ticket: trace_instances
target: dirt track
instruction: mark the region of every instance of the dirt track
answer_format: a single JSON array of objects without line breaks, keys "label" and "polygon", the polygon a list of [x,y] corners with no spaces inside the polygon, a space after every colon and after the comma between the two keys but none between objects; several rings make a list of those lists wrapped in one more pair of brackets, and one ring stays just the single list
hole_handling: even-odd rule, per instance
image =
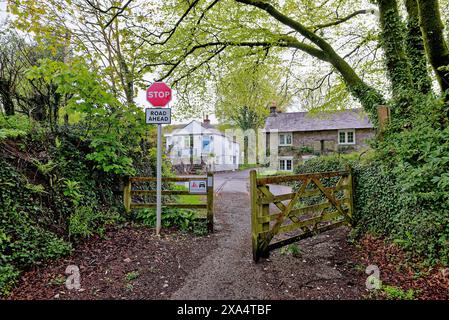
[{"label": "dirt track", "polygon": [[[132,226],[109,231],[103,239],[95,238],[79,246],[71,256],[25,273],[10,299],[359,299],[364,296],[366,275],[351,262],[355,249],[346,243],[347,229],[341,228],[298,242],[301,253],[298,258],[276,249],[269,259],[256,264],[252,260],[250,233],[250,216],[248,186],[248,171],[232,173],[216,174],[215,179],[216,198],[215,202],[216,232],[208,237],[196,237],[192,235],[182,235],[172,231],[165,231],[162,237],[155,236],[153,230]],[[73,264],[80,267],[82,291],[67,290],[64,285],[66,267]],[[276,187],[269,189],[276,193]]]},{"label": "dirt track", "polygon": [[[217,248],[206,257],[200,267],[196,269],[188,276],[184,285],[170,297],[174,299],[357,299],[362,297],[365,292],[364,287],[364,276],[349,263],[352,248],[345,241],[348,229],[342,228],[300,242],[301,255],[297,258],[287,254],[281,254],[280,249],[273,252],[270,259],[254,264],[252,260],[250,232],[250,217],[248,183],[248,171],[234,173],[216,174],[216,219],[218,242]],[[276,193],[276,188],[270,189]]]}]

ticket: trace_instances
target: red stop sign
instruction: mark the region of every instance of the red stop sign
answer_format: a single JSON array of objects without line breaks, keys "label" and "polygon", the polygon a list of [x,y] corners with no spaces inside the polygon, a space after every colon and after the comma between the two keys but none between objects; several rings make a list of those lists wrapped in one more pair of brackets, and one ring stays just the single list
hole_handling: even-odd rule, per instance
[{"label": "red stop sign", "polygon": [[147,90],[147,101],[151,103],[154,107],[165,107],[171,100],[172,96],[172,92],[170,88],[163,82],[154,82]]}]

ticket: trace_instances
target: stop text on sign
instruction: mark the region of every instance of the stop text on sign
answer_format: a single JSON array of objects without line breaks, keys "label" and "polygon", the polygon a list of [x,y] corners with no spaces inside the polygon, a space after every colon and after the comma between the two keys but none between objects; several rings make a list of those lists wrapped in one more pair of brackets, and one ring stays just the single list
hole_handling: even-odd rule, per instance
[{"label": "stop text on sign", "polygon": [[170,124],[171,122],[171,109],[169,108],[147,108],[146,110],[145,108],[146,119],[146,123],[149,124]]},{"label": "stop text on sign", "polygon": [[170,97],[171,93],[169,92],[156,91],[152,92],[153,91],[148,91],[147,94],[147,98],[151,99],[152,98],[166,98]]},{"label": "stop text on sign", "polygon": [[147,101],[151,103],[154,107],[165,107],[171,100],[172,96],[172,92],[168,85],[162,82],[153,82],[147,90]]}]

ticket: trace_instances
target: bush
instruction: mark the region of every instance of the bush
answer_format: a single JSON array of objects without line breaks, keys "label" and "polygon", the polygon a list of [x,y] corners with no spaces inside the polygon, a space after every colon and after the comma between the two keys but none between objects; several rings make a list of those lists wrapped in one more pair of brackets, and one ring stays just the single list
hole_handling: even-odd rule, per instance
[{"label": "bush", "polygon": [[9,264],[5,264],[7,265],[0,265],[0,296],[3,295],[8,295],[12,289],[16,282],[19,276],[20,272],[13,266]]},{"label": "bush", "polygon": [[3,238],[0,247],[0,261],[8,263],[12,263],[19,268],[24,268],[32,265],[39,264],[47,260],[57,258],[63,256],[71,251],[71,245],[58,237],[54,234],[48,231],[43,229],[33,221],[29,214],[22,210],[7,203],[6,207],[2,208],[0,212],[0,217],[2,233],[9,235]]},{"label": "bush", "polygon": [[[186,209],[168,208],[162,208],[161,219],[161,223],[162,227],[167,228],[176,226],[181,230],[186,232],[189,231],[199,235],[207,233],[207,225],[204,219],[199,219],[195,211]],[[156,226],[156,209],[142,209],[136,211],[136,215],[135,217],[137,221],[142,223],[147,226],[152,227]]]},{"label": "bush", "polygon": [[31,128],[29,118],[23,115],[5,116],[2,114],[0,117],[0,140],[8,138],[13,138],[22,137],[26,135]]},{"label": "bush", "polygon": [[91,236],[94,234],[98,234],[103,235],[105,231],[106,226],[114,223],[120,220],[120,216],[118,213],[111,211],[101,211],[94,208],[90,207],[81,206],[76,208],[75,212],[69,217],[69,237],[74,238],[86,238]]}]

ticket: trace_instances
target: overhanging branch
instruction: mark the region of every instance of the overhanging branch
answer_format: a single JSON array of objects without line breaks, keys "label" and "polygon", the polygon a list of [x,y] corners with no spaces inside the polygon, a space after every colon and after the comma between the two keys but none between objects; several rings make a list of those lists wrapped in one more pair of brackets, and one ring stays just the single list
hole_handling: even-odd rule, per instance
[{"label": "overhanging branch", "polygon": [[203,49],[210,47],[222,47],[218,52],[222,52],[225,48],[230,47],[247,47],[251,48],[258,47],[262,47],[266,48],[275,47],[296,48],[308,53],[324,61],[328,61],[325,53],[321,50],[310,45],[300,42],[296,39],[288,36],[284,36],[277,41],[269,42],[247,42],[221,41],[217,41],[201,44],[194,46],[187,51],[178,61],[174,63],[170,63],[171,67],[169,70],[160,80],[162,80],[170,76],[179,65],[189,56],[194,53],[198,50]]},{"label": "overhanging branch", "polygon": [[323,29],[329,27],[338,25],[347,21],[356,16],[363,14],[367,14],[369,13],[374,14],[376,10],[372,9],[362,9],[364,10],[359,10],[352,13],[347,16],[328,23],[322,24],[317,25],[313,27],[315,32],[320,31],[318,30]]}]

